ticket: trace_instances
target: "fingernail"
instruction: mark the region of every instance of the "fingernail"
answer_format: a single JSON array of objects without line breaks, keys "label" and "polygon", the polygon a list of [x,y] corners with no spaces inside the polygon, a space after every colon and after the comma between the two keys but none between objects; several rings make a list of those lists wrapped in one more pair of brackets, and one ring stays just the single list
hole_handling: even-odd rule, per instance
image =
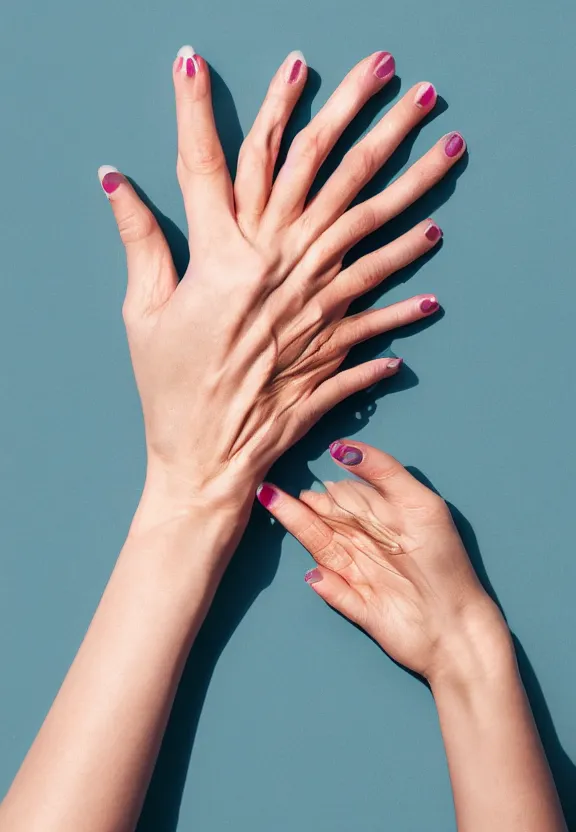
[{"label": "fingernail", "polygon": [[349,446],[339,442],[335,442],[330,445],[329,450],[332,457],[336,460],[348,466],[353,466],[359,464],[363,459],[363,455],[361,451],[353,446]]},{"label": "fingernail", "polygon": [[396,358],[389,361],[387,365],[387,368],[391,370],[398,370],[402,364],[404,359],[400,358]]},{"label": "fingernail", "polygon": [[177,59],[176,70],[184,73],[189,77],[193,77],[196,73],[198,69],[198,65],[196,57],[196,53],[193,47],[189,45],[185,45],[177,52]]},{"label": "fingernail", "polygon": [[257,498],[262,505],[269,509],[277,497],[277,493],[275,489],[269,485],[263,482],[258,488],[256,494]]},{"label": "fingernail", "polygon": [[415,98],[415,105],[421,108],[425,108],[431,104],[435,97],[436,93],[435,87],[430,83],[424,83],[417,90]]},{"label": "fingernail", "polygon": [[421,301],[420,306],[421,311],[427,314],[431,314],[439,309],[439,304],[435,297],[426,298]]},{"label": "fingernail", "polygon": [[464,146],[464,139],[459,133],[455,132],[450,134],[446,137],[444,149],[447,156],[452,158],[458,155],[462,150]]},{"label": "fingernail", "polygon": [[430,223],[424,232],[427,239],[431,242],[437,242],[442,236],[442,231],[438,225],[431,220]]},{"label": "fingernail", "polygon": [[125,177],[113,166],[106,165],[99,167],[98,174],[101,185],[107,196],[111,194],[125,181]]},{"label": "fingernail", "polygon": [[322,575],[318,568],[314,568],[305,573],[304,579],[307,584],[311,584],[316,583],[322,580]]},{"label": "fingernail", "polygon": [[286,80],[288,84],[293,84],[297,82],[301,74],[303,67],[306,66],[306,61],[302,52],[296,51],[289,55],[289,62]]},{"label": "fingernail", "polygon": [[377,78],[384,79],[395,72],[395,61],[393,56],[387,52],[381,52],[378,57],[374,72]]}]

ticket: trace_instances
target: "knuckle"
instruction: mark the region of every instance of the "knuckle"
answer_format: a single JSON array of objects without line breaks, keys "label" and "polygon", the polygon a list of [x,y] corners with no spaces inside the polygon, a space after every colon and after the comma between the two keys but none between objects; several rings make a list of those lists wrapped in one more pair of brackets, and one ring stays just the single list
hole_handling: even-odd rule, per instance
[{"label": "knuckle", "polygon": [[367,147],[363,147],[360,145],[348,154],[348,158],[345,163],[344,171],[347,178],[354,186],[361,187],[370,179],[374,170],[374,160],[372,151]]},{"label": "knuckle", "polygon": [[349,234],[352,239],[361,239],[373,232],[376,227],[376,217],[373,209],[368,203],[364,203],[352,209],[349,213]]},{"label": "knuckle", "polygon": [[118,218],[118,228],[121,239],[124,244],[139,242],[149,237],[155,229],[156,223],[151,213],[139,207],[134,206]]},{"label": "knuckle", "polygon": [[292,144],[292,151],[298,158],[311,163],[317,163],[321,155],[320,151],[319,134],[310,130],[304,129],[296,136]]},{"label": "knuckle", "polygon": [[225,165],[225,159],[222,149],[214,144],[211,140],[207,139],[204,140],[196,139],[188,152],[179,154],[178,164],[179,170],[198,175],[211,175],[221,170]]}]

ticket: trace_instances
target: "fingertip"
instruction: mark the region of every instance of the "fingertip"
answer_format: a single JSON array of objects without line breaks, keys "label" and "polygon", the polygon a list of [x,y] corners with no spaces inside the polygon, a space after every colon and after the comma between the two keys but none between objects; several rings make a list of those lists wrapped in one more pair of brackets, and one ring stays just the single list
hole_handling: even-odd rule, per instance
[{"label": "fingertip", "polygon": [[464,137],[458,132],[452,132],[445,135],[442,140],[444,144],[444,152],[447,157],[455,160],[463,155],[467,147]]},{"label": "fingertip", "polygon": [[117,189],[122,183],[126,181],[124,175],[119,172],[117,168],[109,165],[102,165],[98,170],[98,177],[102,188],[108,197],[117,190]]},{"label": "fingertip", "polygon": [[426,315],[430,315],[436,313],[440,309],[440,305],[438,300],[435,295],[430,295],[423,298],[419,301],[419,307],[420,311]]},{"label": "fingertip", "polygon": [[320,582],[323,578],[321,571],[317,567],[307,571],[304,576],[304,580],[308,585],[312,585]]},{"label": "fingertip", "polygon": [[436,103],[437,97],[437,92],[433,84],[429,82],[422,82],[417,88],[414,99],[414,102],[417,107],[421,109],[429,109]]},{"label": "fingertip", "polygon": [[307,69],[307,63],[302,51],[296,50],[287,55],[286,62],[285,79],[286,83],[292,85],[296,84],[304,79]]},{"label": "fingertip", "polygon": [[334,460],[346,466],[354,466],[359,464],[363,461],[364,457],[362,450],[343,441],[338,440],[332,443],[329,447],[329,453]]},{"label": "fingertip", "polygon": [[268,483],[264,482],[257,487],[256,496],[258,500],[266,509],[270,510],[273,505],[277,502],[279,496],[277,491],[273,486]]},{"label": "fingertip", "polygon": [[427,223],[424,230],[424,234],[428,241],[434,245],[434,244],[438,243],[443,236],[443,232],[441,228],[431,219],[429,219],[425,222]]}]

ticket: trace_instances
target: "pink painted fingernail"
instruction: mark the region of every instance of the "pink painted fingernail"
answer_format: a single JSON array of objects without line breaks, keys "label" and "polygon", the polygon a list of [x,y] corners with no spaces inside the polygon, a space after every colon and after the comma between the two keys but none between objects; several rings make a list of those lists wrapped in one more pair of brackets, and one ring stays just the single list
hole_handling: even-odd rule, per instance
[{"label": "pink painted fingernail", "polygon": [[275,489],[267,483],[262,483],[258,488],[256,494],[257,498],[262,505],[267,508],[270,508],[276,499],[278,495]]},{"label": "pink painted fingernail", "polygon": [[464,147],[464,138],[457,132],[453,132],[446,137],[444,149],[447,156],[452,158],[460,154],[460,153]]},{"label": "pink painted fingernail", "polygon": [[125,178],[115,167],[106,165],[99,168],[98,173],[101,185],[107,196],[115,192],[120,185],[125,182]]},{"label": "pink painted fingernail", "polygon": [[431,220],[430,223],[424,232],[426,237],[429,241],[434,243],[438,241],[442,236],[442,231],[438,225]]},{"label": "pink painted fingernail", "polygon": [[387,365],[387,368],[391,370],[397,370],[400,368],[403,363],[403,359],[401,358],[397,358],[390,360]]},{"label": "pink painted fingernail", "polygon": [[431,298],[426,298],[421,301],[420,306],[421,311],[427,314],[431,314],[435,312],[439,309],[439,303],[435,297],[429,297]]},{"label": "pink painted fingernail", "polygon": [[314,568],[305,573],[304,579],[307,584],[313,584],[318,582],[322,580],[322,575],[318,568]]},{"label": "pink painted fingernail", "polygon": [[395,61],[393,56],[387,52],[381,52],[377,57],[377,62],[373,72],[378,79],[382,80],[395,73]]},{"label": "pink painted fingernail", "polygon": [[177,70],[185,74],[189,77],[194,77],[198,70],[198,63],[196,53],[193,47],[189,45],[185,45],[177,52]]},{"label": "pink painted fingernail", "polygon": [[352,446],[347,445],[337,441],[329,445],[329,452],[334,459],[346,465],[351,466],[357,465],[363,461],[363,454],[361,450]]},{"label": "pink painted fingernail", "polygon": [[430,83],[424,83],[417,90],[415,98],[415,105],[421,108],[427,108],[433,101],[435,99],[436,93],[435,87]]},{"label": "pink painted fingernail", "polygon": [[306,65],[306,61],[302,52],[298,51],[293,51],[288,57],[288,69],[286,79],[287,83],[292,84],[296,83],[300,77],[303,69]]}]

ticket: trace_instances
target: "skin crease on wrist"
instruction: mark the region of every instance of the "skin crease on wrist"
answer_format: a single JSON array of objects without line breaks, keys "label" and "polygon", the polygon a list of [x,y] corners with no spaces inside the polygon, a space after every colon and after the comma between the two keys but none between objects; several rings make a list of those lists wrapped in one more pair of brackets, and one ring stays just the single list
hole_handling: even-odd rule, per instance
[{"label": "skin crease on wrist", "polygon": [[[301,52],[290,53],[279,68],[240,151],[235,182],[231,181],[213,118],[208,63],[190,47],[182,47],[173,65],[178,135],[177,173],[189,227],[190,265],[180,281],[160,227],[125,175],[108,165],[99,170],[100,182],[112,208],[127,255],[128,283],[123,311],[144,420],[149,465],[143,496],[124,547],[79,652],[0,810],[1,832],[69,832],[117,832],[135,828],[186,656],[247,520],[255,489],[274,461],[330,409],[345,398],[401,371],[401,361],[385,358],[340,370],[350,349],[362,341],[436,314],[440,304],[435,294],[426,293],[356,315],[347,315],[350,303],[438,245],[443,233],[435,221],[427,218],[389,244],[344,267],[344,256],[362,239],[406,209],[439,181],[466,152],[462,135],[450,131],[380,194],[354,205],[355,198],[406,137],[435,108],[436,90],[428,81],[414,85],[347,154],[312,200],[307,195],[321,166],[352,119],[395,75],[395,59],[384,50],[362,59],[293,142],[277,177],[273,177],[282,135],[307,79],[307,64]],[[327,495],[303,496],[298,502],[270,486],[270,510],[312,550],[319,562],[311,587],[370,633],[399,661],[436,680],[464,678],[471,640],[463,639],[461,669],[449,668],[445,657],[458,655],[447,633],[471,619],[470,612],[484,610],[506,632],[497,610],[485,598],[443,506],[419,490],[403,504],[401,465],[383,478],[384,496],[365,484],[329,484]],[[441,682],[438,701],[450,766],[469,774],[460,738],[479,747],[477,726],[486,716],[474,697],[472,721],[449,684]],[[477,805],[453,774],[457,812],[465,830],[476,830]],[[532,794],[543,795],[545,776],[537,749],[528,757]],[[534,739],[534,729],[516,715],[509,744],[514,748]],[[501,746],[498,734],[480,750],[482,769],[490,769]],[[504,686],[523,714],[520,688],[512,676]],[[340,464],[351,465],[348,445],[339,444]],[[356,443],[357,471],[370,477]],[[303,534],[303,511],[312,523]],[[451,725],[451,712],[459,720],[456,732]],[[484,654],[482,638],[475,649]]]}]

